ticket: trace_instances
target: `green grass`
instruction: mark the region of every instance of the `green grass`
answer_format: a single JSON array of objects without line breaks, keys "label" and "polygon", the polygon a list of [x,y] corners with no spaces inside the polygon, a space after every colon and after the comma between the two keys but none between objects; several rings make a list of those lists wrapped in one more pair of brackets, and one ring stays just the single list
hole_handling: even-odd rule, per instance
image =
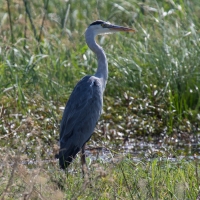
[{"label": "green grass", "polygon": [[[98,42],[105,50],[108,59],[109,69],[109,78],[104,97],[104,112],[96,128],[90,144],[94,141],[97,146],[120,147],[125,140],[131,140],[136,137],[152,139],[154,136],[162,138],[163,135],[181,139],[198,136],[200,131],[199,127],[200,121],[199,113],[200,109],[200,22],[200,5],[199,0],[154,1],[120,0],[111,1],[79,0],[60,1],[56,0],[38,2],[34,1],[0,1],[0,135],[1,159],[5,166],[1,166],[0,194],[7,199],[27,198],[32,199],[44,199],[52,195],[51,190],[58,196],[51,199],[73,198],[84,199],[121,199],[195,199],[198,193],[199,169],[196,165],[198,160],[188,162],[184,159],[174,163],[169,160],[162,161],[155,159],[134,163],[131,158],[124,158],[118,163],[93,163],[90,167],[91,176],[89,183],[85,184],[79,169],[80,165],[75,163],[69,168],[78,173],[69,173],[67,177],[64,173],[58,170],[57,164],[44,165],[28,167],[21,165],[12,168],[8,162],[13,162],[13,156],[20,155],[18,160],[32,159],[37,160],[52,160],[57,150],[57,142],[62,111],[60,107],[64,106],[74,86],[81,77],[87,74],[94,74],[97,66],[95,56],[87,47],[84,37],[84,32],[89,23],[97,19],[107,20],[113,23],[131,27],[138,31],[134,34],[127,34],[123,33],[98,37]],[[27,177],[20,172],[18,168],[26,171]],[[34,177],[40,177],[34,182],[28,183]],[[10,178],[13,169],[14,178]]]},{"label": "green grass", "polygon": [[172,160],[165,158],[155,158],[148,161],[148,156],[136,162],[131,161],[131,157],[125,157],[109,163],[103,163],[100,161],[95,161],[90,164],[90,170],[89,179],[83,179],[80,167],[80,163],[76,161],[70,166],[71,170],[66,174],[59,170],[57,164],[54,162],[43,162],[38,158],[37,164],[33,166],[32,170],[28,169],[26,165],[22,165],[19,157],[12,158],[6,154],[5,158],[14,164],[12,168],[8,165],[4,165],[2,168],[0,193],[4,199],[87,199],[168,199],[196,199],[198,191],[199,177],[198,175],[200,171],[199,164],[195,161],[188,161],[184,159],[174,162]]},{"label": "green grass", "polygon": [[[2,39],[1,43],[2,49],[0,59],[1,64],[0,75],[0,82],[1,96],[12,96],[16,100],[20,112],[27,112],[27,100],[33,98],[36,94],[47,100],[56,101],[57,106],[63,106],[77,81],[86,74],[93,74],[96,69],[96,61],[93,55],[86,45],[84,39],[84,30],[91,21],[99,18],[123,25],[132,26],[137,30],[137,34],[118,34],[100,37],[99,41],[105,50],[108,58],[110,75],[105,95],[105,109],[110,106],[112,113],[106,113],[102,118],[106,118],[106,114],[113,117],[106,123],[116,122],[116,115],[127,115],[122,117],[124,119],[136,113],[141,123],[143,118],[149,118],[146,123],[152,125],[151,112],[156,124],[161,124],[156,129],[152,127],[152,131],[146,131],[144,127],[140,127],[141,132],[135,127],[131,127],[138,135],[145,134],[158,135],[165,130],[169,134],[174,134],[174,130],[181,125],[184,131],[191,133],[196,127],[197,115],[200,107],[199,94],[200,83],[199,64],[199,30],[198,11],[199,5],[198,1],[188,4],[188,1],[162,2],[156,1],[144,3],[129,0],[129,2],[118,1],[114,2],[103,1],[99,2],[93,1],[80,1],[64,3],[53,1],[49,2],[46,12],[42,3],[27,3],[27,15],[23,2],[10,3],[10,18],[9,17],[7,4],[3,3],[1,14],[2,20],[1,31]],[[129,128],[125,122],[121,122],[125,130]],[[120,108],[114,109],[114,102],[118,103]],[[185,121],[189,121],[191,125],[189,131]],[[142,105],[145,98],[147,106]],[[128,97],[124,98],[125,92]],[[153,7],[156,12],[151,11]],[[18,9],[14,9],[16,4]],[[11,18],[11,25],[9,20]]]}]

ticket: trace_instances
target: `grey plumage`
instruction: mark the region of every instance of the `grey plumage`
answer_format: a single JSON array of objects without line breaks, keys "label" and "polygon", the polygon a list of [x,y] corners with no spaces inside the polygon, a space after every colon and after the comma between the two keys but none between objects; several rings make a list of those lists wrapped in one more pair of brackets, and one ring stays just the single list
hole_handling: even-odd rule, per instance
[{"label": "grey plumage", "polygon": [[102,107],[103,103],[103,93],[99,79],[93,76],[86,76],[80,80],[74,89],[68,101],[64,112],[63,117],[61,124],[60,137],[60,156],[59,154],[61,168],[66,168],[85,143],[89,140],[93,132],[97,122],[101,114]]},{"label": "grey plumage", "polygon": [[98,67],[96,72],[94,76],[86,76],[81,79],[77,84],[74,89],[66,105],[63,115],[60,131],[60,140],[59,163],[61,168],[65,170],[72,161],[72,160],[90,138],[93,132],[97,122],[100,116],[102,111],[103,101],[103,93],[105,89],[108,76],[108,66],[106,56],[103,50],[95,41],[95,36],[100,34],[111,33],[119,31],[134,32],[134,30],[132,29],[114,25],[108,23],[100,20],[98,20],[89,25],[85,33],[86,42],[90,49],[96,54],[98,63]]}]

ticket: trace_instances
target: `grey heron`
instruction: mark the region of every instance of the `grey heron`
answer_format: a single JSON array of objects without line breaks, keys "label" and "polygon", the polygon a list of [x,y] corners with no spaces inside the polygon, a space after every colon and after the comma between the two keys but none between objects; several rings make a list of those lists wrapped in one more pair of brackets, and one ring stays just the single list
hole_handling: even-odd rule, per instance
[{"label": "grey heron", "polygon": [[91,76],[88,75],[84,77],[78,82],[70,96],[65,108],[62,119],[61,123],[60,132],[60,140],[59,163],[61,168],[65,170],[75,157],[78,152],[82,149],[82,161],[85,162],[85,156],[84,154],[85,144],[90,138],[93,132],[97,122],[100,116],[102,111],[103,101],[103,95],[108,77],[108,65],[105,53],[102,47],[96,43],[95,38],[98,35],[107,34],[116,32],[120,31],[129,32],[134,32],[134,30],[130,28],[120,26],[111,24],[100,20],[97,20],[89,25],[85,32],[85,39],[88,46],[96,55],[97,57],[98,66],[95,74]]}]

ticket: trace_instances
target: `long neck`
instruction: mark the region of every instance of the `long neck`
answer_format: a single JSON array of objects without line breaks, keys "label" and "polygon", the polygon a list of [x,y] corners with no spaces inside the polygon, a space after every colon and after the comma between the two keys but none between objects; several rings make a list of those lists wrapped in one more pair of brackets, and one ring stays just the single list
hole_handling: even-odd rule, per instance
[{"label": "long neck", "polygon": [[88,30],[86,30],[85,36],[86,42],[90,49],[95,53],[97,57],[98,65],[97,72],[96,70],[95,76],[101,79],[103,84],[103,90],[105,89],[108,76],[108,65],[106,56],[104,51],[102,47],[98,45],[95,41],[95,35],[92,31]]}]

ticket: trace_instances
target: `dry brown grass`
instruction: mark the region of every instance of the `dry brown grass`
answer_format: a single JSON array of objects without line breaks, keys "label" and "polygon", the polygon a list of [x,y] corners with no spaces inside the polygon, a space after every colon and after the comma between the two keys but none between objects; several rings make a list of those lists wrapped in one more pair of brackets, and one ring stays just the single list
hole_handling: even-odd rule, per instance
[{"label": "dry brown grass", "polygon": [[[4,155],[8,153],[8,149],[0,159],[2,164],[1,165],[0,174],[1,178],[0,180],[1,190],[0,192],[2,200],[7,199],[39,199],[43,200],[48,199],[52,200],[57,199],[64,199],[64,192],[59,189],[57,184],[52,181],[53,174],[50,174],[48,170],[45,170],[48,168],[48,164],[41,161],[38,161],[31,169],[29,165],[24,164],[22,157],[18,156],[11,156],[11,151],[9,155]],[[53,169],[59,171],[59,169],[55,167],[55,164],[53,164],[55,168]],[[51,167],[52,165],[50,162],[49,164]]]}]

